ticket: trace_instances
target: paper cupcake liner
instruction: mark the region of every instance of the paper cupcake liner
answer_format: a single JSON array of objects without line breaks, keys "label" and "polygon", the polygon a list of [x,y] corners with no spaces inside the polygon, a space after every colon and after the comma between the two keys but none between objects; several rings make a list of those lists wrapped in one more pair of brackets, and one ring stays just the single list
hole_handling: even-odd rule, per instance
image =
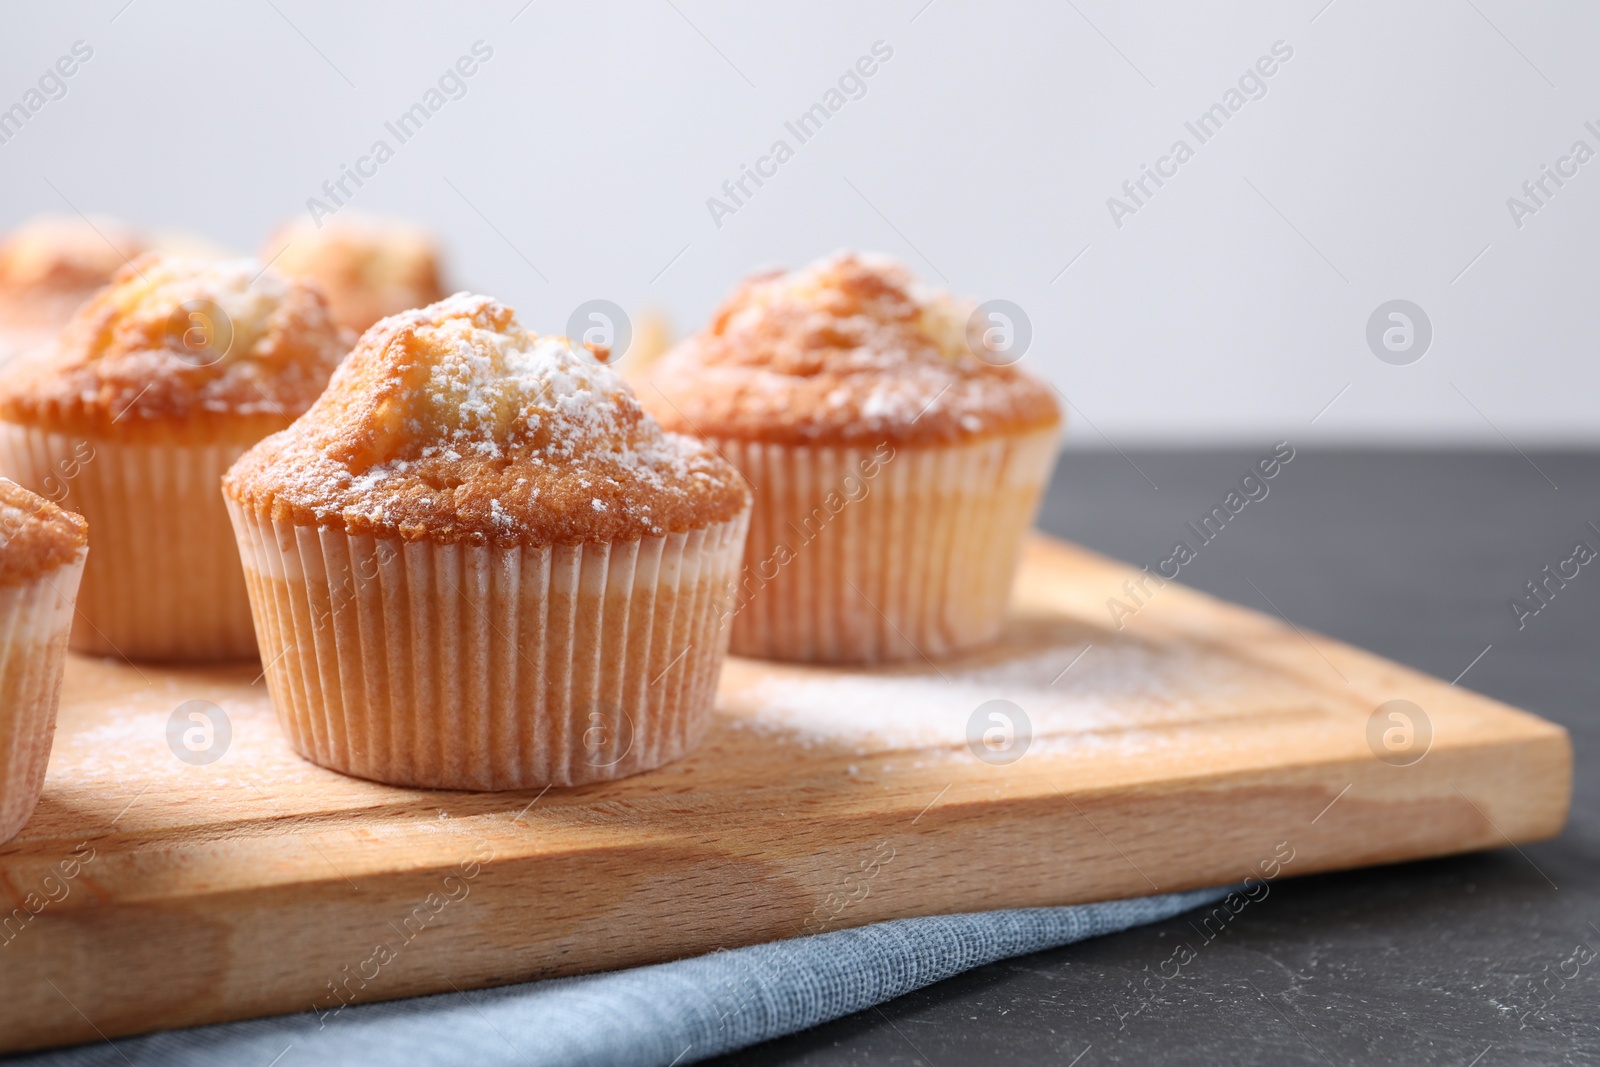
[{"label": "paper cupcake liner", "polygon": [[676,759],[695,745],[710,717],[728,638],[723,618],[741,556],[747,516],[689,533],[627,542],[504,548],[391,540],[275,520],[230,500],[269,689],[281,723],[294,748],[314,763],[357,776],[400,785],[485,790],[574,785],[632,775]]},{"label": "paper cupcake liner", "polygon": [[0,473],[87,518],[94,548],[84,574],[70,646],[85,653],[149,660],[204,661],[250,658],[257,653],[248,597],[220,485],[221,474],[250,446],[243,444],[131,444],[0,423]]},{"label": "paper cupcake liner", "polygon": [[0,845],[14,837],[29,820],[41,793],[52,744],[73,611],[73,602],[85,564],[82,551],[77,559],[20,585],[0,588]]},{"label": "paper cupcake liner", "polygon": [[732,621],[731,650],[736,655],[809,662],[870,663],[941,657],[993,641],[1000,631],[1024,535],[1031,526],[1054,459],[1058,431],[1052,430],[952,446],[855,448],[795,447],[725,439],[712,441],[753,483],[755,500]]}]

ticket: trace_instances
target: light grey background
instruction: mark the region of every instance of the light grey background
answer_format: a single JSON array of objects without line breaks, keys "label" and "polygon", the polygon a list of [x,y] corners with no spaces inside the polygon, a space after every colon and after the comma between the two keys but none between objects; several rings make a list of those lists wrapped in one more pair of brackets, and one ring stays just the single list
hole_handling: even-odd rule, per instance
[{"label": "light grey background", "polygon": [[[1074,402],[1071,443],[1090,448],[1168,442],[1425,442],[1528,446],[1600,440],[1595,326],[1600,159],[1589,162],[1518,230],[1506,201],[1581,138],[1600,152],[1600,67],[1600,7],[1484,0],[1118,3],[1107,0],[999,5],[963,0],[747,4],[654,0],[602,5],[550,0],[428,6],[252,0],[227,4],[113,0],[85,5],[10,4],[0,9],[0,107],[10,106],[78,39],[95,55],[0,153],[0,225],[72,208],[197,230],[251,252],[277,221],[307,213],[306,200],[382,136],[397,152],[355,196],[352,210],[416,217],[444,237],[454,281],[512,302],[530,328],[559,333],[576,304],[595,297],[669,311],[680,330],[698,325],[734,280],[759,264],[799,263],[840,246],[883,250],[964,294],[1013,300],[1031,315],[1035,341],[1023,364],[1052,379]],[[1408,367],[1381,363],[1365,343],[1369,313],[1397,297],[1420,304],[1434,324],[1431,350]],[[866,87],[803,146],[783,129],[879,40],[894,50]],[[1294,57],[1204,146],[1184,129],[1279,40]],[[403,146],[384,129],[480,39],[494,57]],[[1196,155],[1119,230],[1105,202],[1182,136]],[[796,155],[719,229],[705,202],[782,136]]]}]

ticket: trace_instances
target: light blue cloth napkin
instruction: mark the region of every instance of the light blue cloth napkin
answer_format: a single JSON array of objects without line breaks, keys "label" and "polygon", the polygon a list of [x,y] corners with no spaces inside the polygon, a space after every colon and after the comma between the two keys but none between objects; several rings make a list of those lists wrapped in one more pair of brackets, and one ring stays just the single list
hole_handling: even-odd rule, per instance
[{"label": "light blue cloth napkin", "polygon": [[1161,920],[1226,896],[1227,887],[1095,904],[903,919],[626,970],[353,1007],[321,1022],[310,1013],[168,1032],[16,1057],[7,1064],[61,1067],[234,1067],[282,1067],[401,1063],[411,1067],[526,1067],[530,1065],[660,1067],[685,1064],[801,1030],[878,1004],[981,965]]}]

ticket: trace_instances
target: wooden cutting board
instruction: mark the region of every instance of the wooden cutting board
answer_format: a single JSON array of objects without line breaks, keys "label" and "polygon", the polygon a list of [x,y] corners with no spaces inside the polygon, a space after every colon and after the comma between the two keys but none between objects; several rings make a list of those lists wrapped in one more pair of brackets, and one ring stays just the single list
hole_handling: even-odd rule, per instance
[{"label": "wooden cutting board", "polygon": [[[69,666],[46,792],[29,827],[0,851],[0,903],[13,911],[0,940],[0,1049],[20,1049],[283,1012],[316,1012],[331,1025],[341,1005],[640,964],[897,917],[1090,901],[1498,847],[1557,834],[1569,809],[1572,757],[1566,731],[1532,715],[1179,585],[1126,589],[1136,570],[1042,537],[1029,547],[1002,645],[956,661],[875,671],[795,668],[731,659],[724,673],[716,721],[701,749],[677,765],[619,783],[539,794],[463,794],[390,788],[324,771],[294,756],[277,730],[258,667],[168,669],[75,658]],[[173,711],[197,699],[223,709],[227,731],[181,716],[169,744]],[[1138,610],[1114,624],[1107,600]]]}]

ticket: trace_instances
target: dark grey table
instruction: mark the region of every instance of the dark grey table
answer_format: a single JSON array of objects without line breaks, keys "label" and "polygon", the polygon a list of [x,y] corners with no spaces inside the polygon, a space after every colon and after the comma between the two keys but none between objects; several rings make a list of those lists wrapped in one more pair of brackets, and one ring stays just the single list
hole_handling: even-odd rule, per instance
[{"label": "dark grey table", "polygon": [[[1521,628],[1508,602],[1582,540],[1599,551],[1600,454],[1301,450],[1261,502],[1247,507],[1184,573],[1184,580],[1219,596],[1269,611],[1251,581],[1293,621],[1450,680],[1472,664],[1460,683],[1562,723],[1572,732],[1577,760],[1572,820],[1558,840],[1511,850],[1282,881],[1261,905],[1248,910],[1142,1013],[1121,1025],[1115,1012],[1146,967],[1154,968],[1190,930],[1182,919],[980,969],[864,1013],[724,1058],[722,1064],[984,1064],[1410,1064],[1600,1064],[1600,785],[1587,770],[1600,738],[1600,560],[1587,566]],[[1041,518],[1045,529],[1123,559],[1152,564],[1165,556],[1184,522],[1197,518],[1236,482],[1264,447],[1250,452],[1070,453],[1062,459]]]}]

